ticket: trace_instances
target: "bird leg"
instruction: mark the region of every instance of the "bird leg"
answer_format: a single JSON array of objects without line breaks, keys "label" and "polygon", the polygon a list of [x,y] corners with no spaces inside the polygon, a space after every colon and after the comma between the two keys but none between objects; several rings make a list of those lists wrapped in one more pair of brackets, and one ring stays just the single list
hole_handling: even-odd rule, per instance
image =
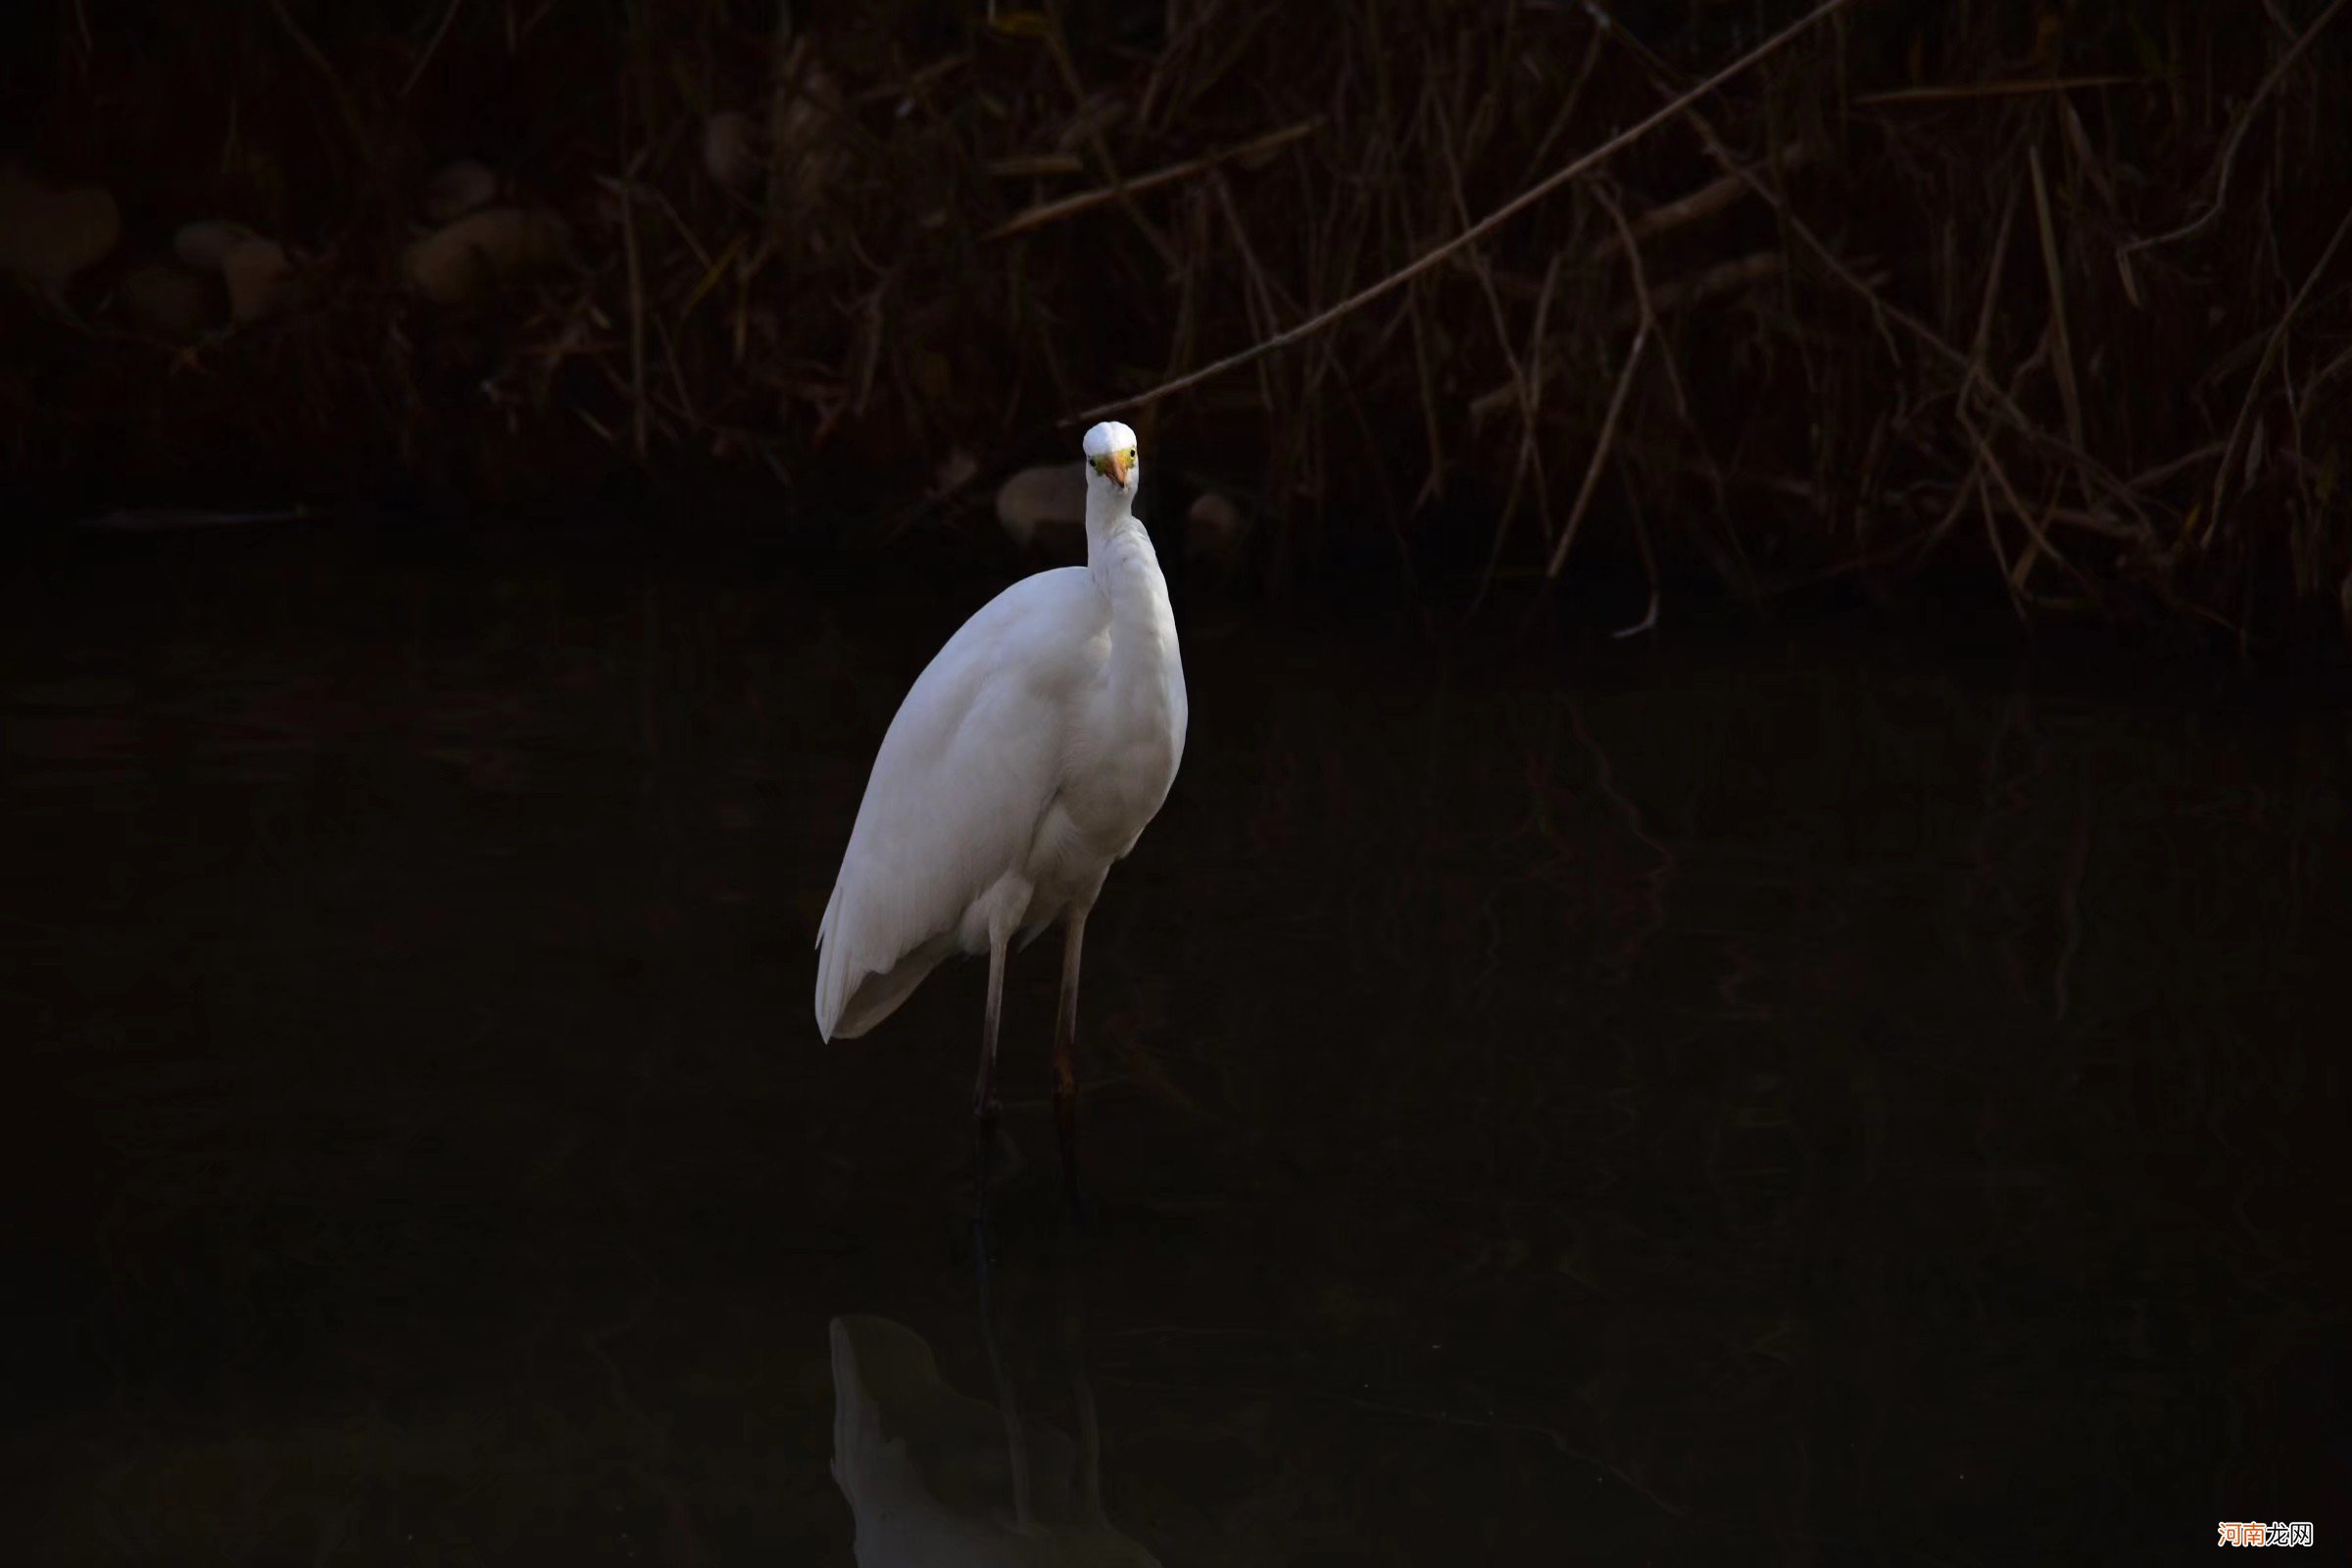
[{"label": "bird leg", "polygon": [[1007,942],[992,935],[982,1048],[974,1100],[975,1161],[974,1234],[976,1250],[984,1262],[987,1254],[988,1193],[990,1164],[1001,1105],[993,1090]]},{"label": "bird leg", "polygon": [[1076,1154],[1077,1075],[1075,1059],[1075,1043],[1080,958],[1087,908],[1082,906],[1071,909],[1066,920],[1063,968],[1057,1009],[1054,1055],[1054,1103],[1065,1188],[1074,1216],[1084,1225],[1085,1213]]}]

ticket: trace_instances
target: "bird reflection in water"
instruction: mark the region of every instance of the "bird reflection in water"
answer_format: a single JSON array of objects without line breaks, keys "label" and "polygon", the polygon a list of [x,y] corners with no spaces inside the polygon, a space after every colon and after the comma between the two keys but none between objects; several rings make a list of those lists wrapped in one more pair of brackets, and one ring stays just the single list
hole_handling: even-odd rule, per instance
[{"label": "bird reflection in water", "polygon": [[1110,1524],[1102,1505],[1097,1413],[1073,1332],[1065,1336],[1079,1434],[1077,1442],[1021,1412],[988,1303],[986,1264],[979,1271],[982,1334],[998,1397],[996,1405],[963,1394],[945,1382],[930,1345],[904,1324],[878,1316],[843,1315],[830,1322],[831,1369],[835,1405],[832,1474],[854,1515],[856,1562],[862,1568],[1158,1568],[1155,1556]]}]

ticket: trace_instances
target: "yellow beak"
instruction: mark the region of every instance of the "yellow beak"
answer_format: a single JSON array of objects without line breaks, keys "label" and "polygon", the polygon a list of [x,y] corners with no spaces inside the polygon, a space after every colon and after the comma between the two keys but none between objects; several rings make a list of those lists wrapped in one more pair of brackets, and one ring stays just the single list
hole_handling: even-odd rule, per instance
[{"label": "yellow beak", "polygon": [[1129,470],[1128,456],[1124,451],[1114,451],[1108,455],[1109,472],[1115,483],[1123,487],[1126,483]]}]

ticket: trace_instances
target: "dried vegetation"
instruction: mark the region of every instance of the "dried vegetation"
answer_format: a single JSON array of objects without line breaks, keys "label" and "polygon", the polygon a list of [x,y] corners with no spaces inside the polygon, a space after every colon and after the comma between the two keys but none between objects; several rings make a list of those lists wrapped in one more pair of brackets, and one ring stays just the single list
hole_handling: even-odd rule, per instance
[{"label": "dried vegetation", "polygon": [[1541,580],[1612,556],[1671,584],[1693,567],[1753,598],[1836,575],[1887,584],[1929,569],[1977,579],[2020,612],[2173,618],[2257,641],[2352,619],[2352,538],[2342,474],[2352,339],[2344,0],[2134,3],[1490,5],[1439,0],[1299,9],[1204,0],[1037,11],[900,1],[839,11],[712,0],[300,8],[275,0],[220,18],[167,6],[35,8],[0,75],[0,262],[16,279],[0,374],[0,462],[70,496],[132,475],[167,490],[271,486],[318,501],[395,470],[454,471],[493,504],[579,505],[622,469],[756,477],[782,528],[984,508],[995,480],[1068,441],[1055,422],[1111,404],[1257,517],[1252,567],[1277,580],[1353,559],[1392,561],[1418,582]]}]

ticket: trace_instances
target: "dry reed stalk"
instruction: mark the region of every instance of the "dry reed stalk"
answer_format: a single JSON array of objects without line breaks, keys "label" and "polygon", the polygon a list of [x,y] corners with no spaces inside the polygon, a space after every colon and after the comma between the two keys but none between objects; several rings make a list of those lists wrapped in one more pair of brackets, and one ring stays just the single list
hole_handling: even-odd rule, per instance
[{"label": "dry reed stalk", "polygon": [[2230,183],[2239,150],[2261,107],[2322,32],[2344,8],[2348,0],[2334,0],[2298,37],[2273,68],[2236,116],[2210,176],[2216,192],[2205,212],[2187,223],[2165,233],[2133,241],[2120,249],[2127,256],[2192,237],[2206,229],[2220,215],[2227,204]]},{"label": "dry reed stalk", "polygon": [[2040,249],[2049,290],[2053,366],[2070,438],[2077,448],[2087,450],[2083,430],[2082,407],[2076,379],[2074,354],[2068,327],[2063,270],[2060,263],[2038,146],[2028,146],[2028,158],[2040,240]]},{"label": "dry reed stalk", "polygon": [[270,0],[271,11],[298,50],[318,74],[350,136],[355,150],[367,150],[370,141],[364,122],[340,74],[285,7],[283,0]]},{"label": "dry reed stalk", "polygon": [[2263,390],[2283,350],[2289,329],[2352,227],[2352,208],[2348,208],[2333,229],[2325,248],[2286,306],[2267,339],[2263,353],[2252,375],[2217,466],[2207,516],[2195,539],[2200,545],[2216,533],[2225,503],[2229,481],[2245,447],[2248,429]]},{"label": "dry reed stalk", "polygon": [[466,0],[450,0],[439,23],[399,89],[397,97],[405,99],[409,97],[431,64]]},{"label": "dry reed stalk", "polygon": [[1089,98],[1069,51],[1058,8],[1050,17],[1045,32],[1045,43],[1071,100],[1073,111],[1080,115],[1083,131],[1118,204],[1172,274],[1181,265],[1175,251],[1136,202],[1134,188],[1124,178],[1097,117],[1087,113]]},{"label": "dry reed stalk", "polygon": [[[1250,241],[1246,222],[1234,201],[1229,184],[1219,172],[1212,180],[1226,226],[1245,265],[1245,274],[1250,286],[1245,295],[1253,330],[1273,330],[1279,318],[1274,285]],[[1258,368],[1261,394],[1268,408],[1275,407],[1276,396],[1269,368],[1261,364]],[[1144,407],[1148,411],[1157,406],[1148,403]]]},{"label": "dry reed stalk", "polygon": [[[643,150],[632,156],[619,180],[605,182],[618,197],[629,314],[629,380],[633,437],[638,458],[643,459],[648,453],[648,405],[645,370],[645,341],[647,310],[633,197],[637,174],[645,157]],[[621,122],[624,127],[629,123],[625,96]]]},{"label": "dry reed stalk", "polygon": [[[1511,342],[1507,319],[1491,271],[1479,247],[1471,245],[1464,252],[1470,270],[1479,280],[1496,341],[1509,372],[1508,384],[1520,410],[1520,439],[1509,485],[1482,579],[1482,596],[1517,513],[1531,467],[1535,466],[1540,393]],[[1436,122],[1438,146],[1445,163],[1455,221],[1467,227],[1472,220],[1446,116],[1432,113],[1425,96],[1423,115]],[[1545,518],[1545,540],[1548,545],[1551,531]]]},{"label": "dry reed stalk", "polygon": [[[1618,203],[1597,186],[1592,193],[1618,228],[1640,311],[1634,348],[1629,354],[1627,374],[1630,378],[1636,356],[1656,326],[1656,313],[1642,255],[1639,235],[1627,220]],[[1641,621],[1616,633],[1622,638],[1646,630],[1655,625],[1660,607],[1661,587],[1642,514],[1629,474],[1626,483],[1637,540],[1648,579],[1649,597],[1645,613]],[[1590,488],[1590,469],[1585,492],[1580,492],[1578,513],[1573,515],[1548,567],[1546,577],[1555,577],[1565,560],[1570,538]],[[1603,429],[1604,443],[1615,421],[1622,400],[1614,397]],[[1602,450],[1596,446],[1595,463],[1599,461]]]},{"label": "dry reed stalk", "polygon": [[1940,104],[1982,99],[2036,96],[2087,88],[2139,85],[2149,78],[2125,74],[2094,74],[1997,81],[1888,90],[1856,95],[1851,101],[1858,107],[1885,107]]},{"label": "dry reed stalk", "polygon": [[1105,403],[1063,418],[1063,425],[1088,424],[1151,399],[1156,399],[1195,386],[1257,358],[1305,339],[1434,268],[1688,110],[1690,105],[1760,64],[1851,4],[1853,0],[1825,0],[1804,17],[1634,124],[1515,196],[1482,220],[1399,269],[1291,328],[1142,395]]},{"label": "dry reed stalk", "polygon": [[1640,319],[1567,520],[1547,561],[1544,577],[1555,580],[1563,567],[1612,446],[1619,419],[1655,324],[1638,242],[1618,206],[1597,190],[1595,194],[1618,226],[1640,306]]},{"label": "dry reed stalk", "polygon": [[[1676,230],[1729,208],[1748,190],[1748,179],[1737,174],[1725,174],[1687,195],[1646,211],[1623,231],[1638,239],[1648,239]],[[1800,140],[1775,150],[1771,161],[1776,171],[1784,173],[1804,165],[1812,155]],[[1613,232],[1586,252],[1586,264],[1595,266],[1605,263],[1623,243],[1623,234]]]},{"label": "dry reed stalk", "polygon": [[1114,202],[1132,203],[1133,196],[1202,173],[1226,162],[1275,151],[1315,132],[1322,122],[1312,119],[1279,129],[1207,156],[1189,160],[1117,184],[1103,186],[1031,207],[981,235],[983,242],[1004,239],[1048,225]]},{"label": "dry reed stalk", "polygon": [[1584,476],[1557,544],[1546,564],[1545,577],[1556,578],[1573,544],[1599,473],[1605,464],[1619,419],[1651,333],[1650,322],[1643,320],[1629,349]]},{"label": "dry reed stalk", "polygon": [[[1778,196],[1753,177],[1707,128],[1701,131],[1711,156],[1728,169],[1740,171],[1753,189],[1779,212],[1788,232],[1796,236],[1831,275],[1868,304],[1883,336],[1892,345],[1886,322],[1898,325],[1949,367],[1967,371],[1972,361],[1920,318],[1892,302],[1856,271]],[[2084,474],[2128,511],[2144,518],[2137,500],[2092,454],[2048,432],[2026,415],[2011,394],[1986,382],[1993,408],[2017,433],[2080,465]]]},{"label": "dry reed stalk", "polygon": [[[1715,52],[1590,10],[1520,10],[1486,31],[1460,26],[1468,0],[1408,0],[1332,35],[1224,0],[1195,0],[1154,44],[940,39],[912,58],[880,19],[768,26],[740,50],[715,0],[638,0],[625,28],[563,30],[444,2],[381,38],[277,1],[224,40],[274,67],[176,175],[194,195],[123,188],[135,211],[233,215],[307,256],[299,297],[259,331],[180,347],[147,341],[98,269],[51,322],[49,396],[0,368],[12,458],[72,451],[119,404],[156,453],[202,451],[243,406],[233,449],[253,454],[389,400],[409,453],[477,438],[492,474],[560,423],[648,463],[667,443],[790,471],[803,494],[873,481],[887,431],[989,451],[1063,411],[1123,393],[1162,440],[1256,464],[1274,573],[1304,569],[1369,527],[1401,542],[1410,515],[1445,497],[1448,526],[1414,528],[1416,554],[1476,517],[1459,565],[1480,584],[1547,564],[1598,494],[1591,453],[1572,483],[1554,443],[1606,436],[1634,529],[1608,538],[1656,573],[1648,516],[1690,516],[1695,482],[1722,519],[1677,537],[1738,592],[1886,567],[1981,569],[2029,613],[2079,603],[2087,576],[2101,606],[2232,604],[2231,625],[2279,625],[2267,594],[2332,608],[2352,548],[2335,520],[2352,391],[2352,295],[2333,285],[2343,133],[2323,113],[2341,2],[2240,35],[2177,3],[2135,46],[2116,0],[2071,6],[2022,71],[1991,12],[1962,7],[1926,33],[1896,8],[1850,8],[1831,48],[1782,54],[1719,101],[1671,63]],[[578,270],[536,274],[450,314],[380,286],[422,206],[415,180],[456,149],[496,159],[514,202],[566,220]],[[539,103],[504,115],[535,138],[519,150],[466,141],[452,111],[489,64]],[[630,172],[599,182],[608,136],[568,104],[580,79],[627,84]],[[710,174],[690,129],[726,114],[769,127],[746,144],[750,184]],[[91,101],[131,101],[64,17],[49,59],[80,60]],[[1632,392],[1654,359],[1678,425],[1651,429]],[[1640,287],[1618,287],[1603,270],[1630,237],[1642,246]],[[1611,158],[1609,192],[1536,206]],[[208,35],[187,32],[185,80],[218,79]],[[2193,270],[2134,253],[2201,233]],[[1989,521],[1984,546],[1947,549],[1970,507]],[[2030,192],[2038,265],[2009,245]],[[1114,203],[1146,224],[1069,221]],[[60,123],[94,127],[79,98],[56,98]],[[1203,395],[1199,382],[1245,362],[1253,373]],[[1562,170],[1557,148],[1572,137],[1599,150]],[[276,158],[277,186],[237,182]],[[1204,367],[1204,344],[1253,345]],[[1676,117],[1698,141],[1653,133]]]},{"label": "dry reed stalk", "polygon": [[1420,404],[1429,456],[1428,473],[1415,502],[1416,508],[1442,495],[1445,453],[1425,323],[1416,300],[1409,295],[1404,314],[1412,328],[1413,359],[1420,395]]},{"label": "dry reed stalk", "polygon": [[[1697,272],[1657,285],[1653,297],[1653,312],[1658,316],[1682,313],[1717,300],[1740,295],[1753,285],[1778,278],[1788,270],[1788,259],[1778,251],[1761,251],[1711,266]],[[1635,313],[1622,307],[1609,316],[1609,325],[1614,328],[1633,324]]]}]

